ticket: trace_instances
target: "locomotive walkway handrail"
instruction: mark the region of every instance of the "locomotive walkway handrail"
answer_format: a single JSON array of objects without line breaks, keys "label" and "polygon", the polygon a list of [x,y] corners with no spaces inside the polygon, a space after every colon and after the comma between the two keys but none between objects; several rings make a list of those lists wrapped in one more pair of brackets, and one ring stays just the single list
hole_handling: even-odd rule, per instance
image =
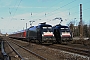
[{"label": "locomotive walkway handrail", "polygon": [[2,40],[1,45],[1,51],[3,55],[4,59],[5,60],[10,60],[9,56],[7,54],[4,49],[4,45],[3,47],[4,44]]}]

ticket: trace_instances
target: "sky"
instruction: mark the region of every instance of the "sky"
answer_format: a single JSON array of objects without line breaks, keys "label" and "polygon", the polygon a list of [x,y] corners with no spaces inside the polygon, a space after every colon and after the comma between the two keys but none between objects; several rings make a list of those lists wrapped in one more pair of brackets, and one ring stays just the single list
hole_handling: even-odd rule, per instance
[{"label": "sky", "polygon": [[35,26],[42,22],[46,22],[47,24],[51,24],[53,26],[60,23],[60,20],[58,19],[54,19],[57,18],[62,18],[63,21],[61,23],[62,25],[66,25],[70,23],[71,22],[72,22],[76,25],[78,25],[78,24],[80,20],[80,4],[82,4],[82,19],[85,25],[86,24],[90,24],[90,6],[89,8],[90,4],[90,0],[0,0],[0,32],[4,34],[6,33],[10,34],[14,32],[20,31],[21,30],[26,29],[26,22],[27,24],[27,28],[31,27],[30,26],[30,21],[35,21],[31,23],[33,24],[31,25]]}]

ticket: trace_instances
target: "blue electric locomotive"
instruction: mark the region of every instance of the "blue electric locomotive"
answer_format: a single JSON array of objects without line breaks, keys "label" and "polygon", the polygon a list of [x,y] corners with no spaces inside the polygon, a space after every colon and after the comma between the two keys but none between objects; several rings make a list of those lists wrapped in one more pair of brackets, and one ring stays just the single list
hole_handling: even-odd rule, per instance
[{"label": "blue electric locomotive", "polygon": [[57,43],[61,43],[65,41],[71,41],[72,39],[72,34],[68,26],[64,26],[60,24],[53,26],[53,32],[56,39]]},{"label": "blue electric locomotive", "polygon": [[38,42],[39,44],[46,43],[53,43],[55,40],[52,28],[52,25],[48,24],[46,24],[46,21],[45,23],[41,23],[37,26],[33,26],[27,29],[26,32],[27,30],[26,34],[26,38],[30,41]]}]

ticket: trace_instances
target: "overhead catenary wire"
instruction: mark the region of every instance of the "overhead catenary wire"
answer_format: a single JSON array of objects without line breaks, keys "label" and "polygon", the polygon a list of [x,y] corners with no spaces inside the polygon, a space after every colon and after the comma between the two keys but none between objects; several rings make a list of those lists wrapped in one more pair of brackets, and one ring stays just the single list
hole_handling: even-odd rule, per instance
[{"label": "overhead catenary wire", "polygon": [[[48,13],[45,14],[50,14],[58,10],[59,9],[64,7],[74,2],[75,1],[77,0],[74,0],[70,2],[66,4],[65,4],[62,6]],[[41,17],[42,17],[42,16],[41,15]]]},{"label": "overhead catenary wire", "polygon": [[[55,3],[55,4],[42,11],[43,12],[48,10],[58,4],[58,3]],[[45,12],[43,15],[46,17],[47,13]],[[61,0],[59,3],[61,3],[65,0]],[[35,16],[39,15],[40,14],[36,14]],[[33,19],[36,20],[39,18],[37,18]],[[32,11],[31,13],[33,13]],[[32,18],[32,15],[31,16]],[[41,17],[42,17],[42,16],[41,15]],[[39,19],[39,20],[40,20],[41,19]]]},{"label": "overhead catenary wire", "polygon": [[[40,17],[45,18],[44,16],[46,16],[46,19],[48,14],[48,17],[55,15],[54,11],[55,13],[56,11],[65,7],[76,1],[77,0],[74,0],[70,2],[66,4],[65,4],[62,6],[48,13],[46,11],[45,14],[42,14],[44,15],[39,17],[42,18]],[[70,7],[69,10],[76,8],[74,7]],[[13,17],[14,17],[16,12],[15,11]],[[71,15],[71,12],[69,12],[69,15]],[[18,7],[17,7],[16,10],[17,12]],[[20,5],[20,4],[19,2],[18,6]],[[34,19],[38,19],[38,20],[40,19],[36,18]],[[58,13],[57,11],[56,15]],[[21,2],[22,0],[19,1]],[[48,10],[47,8],[46,10]],[[39,15],[38,13],[37,15]],[[62,0],[62,1],[63,1],[64,0]],[[76,7],[77,7],[77,6],[76,5]],[[50,9],[50,8],[49,7],[49,9]],[[44,9],[44,11],[45,11],[45,10]],[[12,13],[12,12],[11,11],[11,13]],[[33,13],[33,12],[32,11],[32,13]],[[74,12],[73,11],[73,13],[74,13]],[[76,12],[75,13],[76,15]]]},{"label": "overhead catenary wire", "polygon": [[9,14],[12,15],[12,13],[15,7],[18,2],[19,1],[15,1],[15,3],[13,7],[11,5],[9,8]]},{"label": "overhead catenary wire", "polygon": [[[52,11],[53,12],[46,13],[46,15],[48,14],[52,14],[49,16],[55,15],[50,13],[53,13],[59,9],[64,7],[76,1],[77,0],[74,0],[70,2],[66,4],[65,4],[62,6]],[[45,16],[43,16],[39,17],[40,18]],[[37,18],[37,19],[38,19],[38,18]]]},{"label": "overhead catenary wire", "polygon": [[21,0],[20,0],[14,13],[14,14],[11,19],[12,20],[16,13],[18,9],[18,7],[19,7],[21,2],[23,1]]},{"label": "overhead catenary wire", "polygon": [[[9,9],[9,13],[10,17],[9,16],[10,20],[13,20],[14,17],[18,9],[18,8],[20,5],[22,1],[23,0],[17,1],[19,0],[16,0],[13,7],[13,5],[10,5]],[[15,28],[13,27],[9,29],[11,29],[11,30]],[[17,30],[19,29],[14,29]]]},{"label": "overhead catenary wire", "polygon": [[[68,5],[69,4],[75,1],[73,0],[72,2],[68,3],[65,5],[61,7],[61,8]],[[69,10],[70,10],[78,6],[77,4],[77,6],[69,8]],[[56,13],[57,15],[56,11],[54,14],[50,15],[51,16],[55,14]],[[49,14],[48,12],[47,14]],[[86,3],[87,3],[87,2],[86,1]],[[58,9],[59,9],[59,8],[58,7]],[[56,8],[56,10],[57,10],[57,9]],[[54,11],[55,11],[55,10],[54,9]],[[69,11],[69,13],[70,13],[70,12]],[[76,15],[76,12],[75,13]]]},{"label": "overhead catenary wire", "polygon": [[[44,13],[42,17],[41,15],[40,18],[48,15],[50,14],[50,16],[51,16],[55,14],[45,12],[45,16]],[[62,6],[61,8],[63,7],[68,6],[68,4],[73,3],[71,2],[76,1],[74,0]],[[68,9],[71,9],[76,8],[74,7],[70,8]],[[71,12],[69,12],[69,15],[71,15]],[[59,9],[60,9],[60,8],[57,8],[56,11]],[[56,10],[52,11],[53,12]],[[47,8],[47,10],[48,10],[48,9]],[[33,12],[32,11],[32,13],[33,13]],[[76,14],[76,13],[75,12],[75,14]],[[38,14],[37,13],[37,15],[38,15]],[[35,17],[35,19],[36,19],[36,18]],[[37,17],[37,19],[38,19],[38,18]],[[48,17],[49,17],[49,16],[48,16]]]},{"label": "overhead catenary wire", "polygon": [[[78,11],[71,13],[73,14],[77,14],[75,13],[79,12],[79,9]],[[74,7],[71,7],[73,8],[69,8],[69,9],[73,9]],[[76,7],[79,6],[78,4],[77,6],[74,6]],[[53,14],[49,16],[55,15]],[[86,1],[85,3],[87,3]],[[50,19],[49,21],[51,21]],[[56,14],[57,14],[57,13],[56,12]]]}]

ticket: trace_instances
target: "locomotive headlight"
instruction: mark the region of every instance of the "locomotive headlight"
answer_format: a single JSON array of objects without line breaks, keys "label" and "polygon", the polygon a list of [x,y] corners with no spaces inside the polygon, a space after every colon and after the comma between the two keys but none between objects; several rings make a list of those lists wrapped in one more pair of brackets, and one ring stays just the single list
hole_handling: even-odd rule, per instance
[{"label": "locomotive headlight", "polygon": [[71,33],[70,36],[71,38]]},{"label": "locomotive headlight", "polygon": [[44,34],[41,35],[44,36]]},{"label": "locomotive headlight", "polygon": [[62,38],[62,35],[61,36]]}]

